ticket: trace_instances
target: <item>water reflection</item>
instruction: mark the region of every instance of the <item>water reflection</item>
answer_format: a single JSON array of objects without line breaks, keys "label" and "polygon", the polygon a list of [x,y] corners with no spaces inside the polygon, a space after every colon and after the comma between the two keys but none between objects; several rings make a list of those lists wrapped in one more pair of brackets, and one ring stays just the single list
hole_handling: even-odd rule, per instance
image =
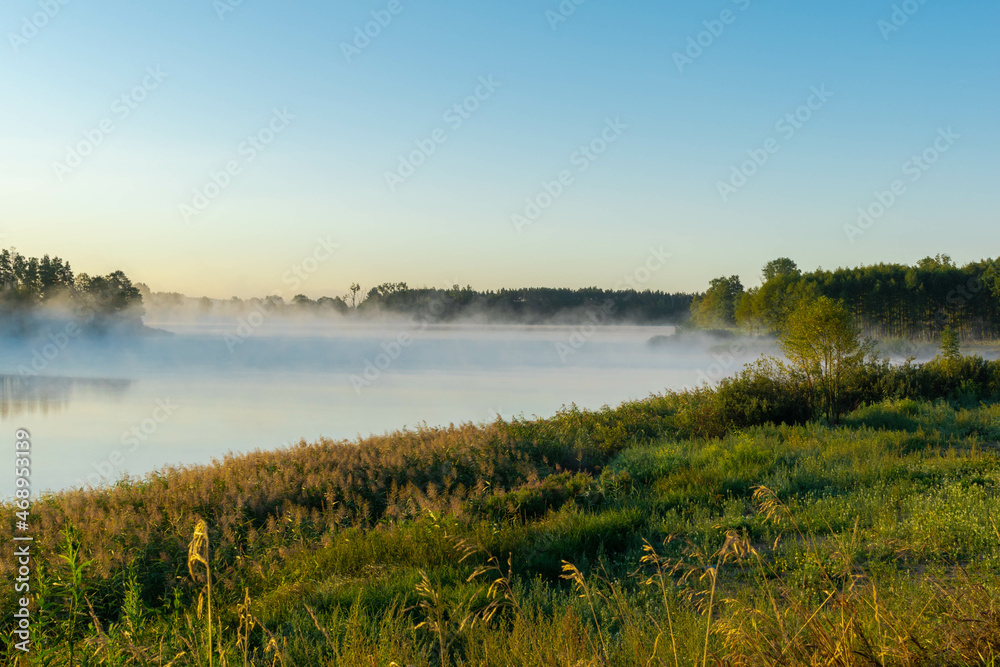
[{"label": "water reflection", "polygon": [[74,396],[83,394],[120,400],[132,384],[132,380],[122,379],[59,377],[42,376],[9,375],[0,374],[0,420],[8,420],[24,414],[39,414],[46,415],[60,412],[68,406]]}]

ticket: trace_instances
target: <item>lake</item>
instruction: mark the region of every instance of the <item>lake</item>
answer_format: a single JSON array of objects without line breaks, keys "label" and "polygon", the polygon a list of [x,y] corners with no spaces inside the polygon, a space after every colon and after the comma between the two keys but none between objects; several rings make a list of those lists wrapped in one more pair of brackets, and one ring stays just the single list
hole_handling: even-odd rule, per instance
[{"label": "lake", "polygon": [[[405,322],[346,326],[320,322],[274,322],[236,335],[233,322],[153,323],[173,336],[71,338],[59,349],[44,339],[0,344],[0,416],[12,446],[15,428],[26,428],[33,434],[32,480],[34,492],[113,482],[127,473],[136,476],[170,465],[206,464],[231,452],[271,449],[322,436],[339,439],[429,424],[491,421],[497,416],[548,416],[569,403],[592,409],[716,379],[731,373],[758,354],[723,343],[711,348],[705,343],[650,345],[650,337],[671,335],[672,327],[475,326],[471,325],[433,326],[420,330]],[[13,491],[13,475],[3,475],[0,494],[8,498]]]}]

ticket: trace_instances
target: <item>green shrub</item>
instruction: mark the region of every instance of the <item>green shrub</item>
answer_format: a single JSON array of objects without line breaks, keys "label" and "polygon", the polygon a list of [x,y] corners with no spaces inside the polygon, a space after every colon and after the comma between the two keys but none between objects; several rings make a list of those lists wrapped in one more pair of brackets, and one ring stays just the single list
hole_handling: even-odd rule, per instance
[{"label": "green shrub", "polygon": [[742,428],[768,423],[781,424],[797,424],[806,422],[814,416],[811,398],[803,385],[797,382],[772,360],[763,358],[747,366],[736,377],[723,380],[716,389],[714,399],[717,417],[727,429]]}]

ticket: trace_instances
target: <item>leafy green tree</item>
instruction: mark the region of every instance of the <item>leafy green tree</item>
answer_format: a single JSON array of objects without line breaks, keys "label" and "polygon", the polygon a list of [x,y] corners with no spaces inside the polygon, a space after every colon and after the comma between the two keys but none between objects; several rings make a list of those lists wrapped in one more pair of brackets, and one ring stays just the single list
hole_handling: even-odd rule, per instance
[{"label": "leafy green tree", "polygon": [[824,296],[801,304],[790,314],[780,338],[780,346],[791,368],[805,383],[811,395],[818,396],[824,413],[832,424],[838,422],[843,410],[844,389],[863,368],[867,358],[874,355],[874,344],[870,339],[862,341],[860,329],[842,303]]},{"label": "leafy green tree", "polygon": [[918,261],[917,266],[920,270],[929,271],[937,269],[955,269],[956,265],[950,256],[946,254],[939,254],[934,257],[927,257]]},{"label": "leafy green tree", "polygon": [[742,294],[737,304],[734,315],[737,324],[752,333],[760,333],[768,328],[760,311],[760,300],[758,297],[760,288],[752,288]]},{"label": "leafy green tree", "polygon": [[794,261],[785,257],[781,257],[767,263],[762,270],[762,278],[765,283],[780,276],[791,276],[798,277],[801,273]]},{"label": "leafy green tree", "polygon": [[737,324],[751,332],[770,331],[779,331],[787,315],[802,296],[803,289],[809,291],[800,280],[801,272],[794,261],[788,258],[783,257],[772,260],[763,266],[761,274],[763,284],[746,292],[738,304],[735,315]]},{"label": "leafy green tree", "polygon": [[779,332],[788,316],[800,301],[815,299],[818,295],[816,284],[802,280],[798,274],[790,273],[783,273],[775,276],[759,287],[745,293],[745,303],[741,303],[737,312],[737,320],[740,325],[751,330],[761,328],[774,332]]},{"label": "leafy green tree", "polygon": [[722,277],[711,280],[709,288],[704,295],[691,303],[692,315],[697,325],[706,328],[722,328],[734,326],[736,322],[736,309],[745,290],[738,276],[734,275],[727,277]]}]

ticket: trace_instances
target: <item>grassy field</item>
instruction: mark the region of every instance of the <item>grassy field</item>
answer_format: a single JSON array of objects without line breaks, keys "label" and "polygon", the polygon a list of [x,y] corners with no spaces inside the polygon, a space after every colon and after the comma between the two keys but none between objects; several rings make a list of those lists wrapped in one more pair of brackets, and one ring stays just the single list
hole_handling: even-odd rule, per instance
[{"label": "grassy field", "polygon": [[[734,397],[733,388],[666,395],[595,412],[567,409],[552,418],[401,432],[354,443],[322,442],[228,458],[212,467],[170,470],[105,489],[61,493],[38,501],[31,510],[36,537],[32,651],[25,657],[10,644],[11,615],[4,613],[5,664],[108,665],[997,665],[1000,656],[1000,403],[965,391],[935,400],[899,397],[867,402],[833,425],[818,420],[792,425],[743,425],[723,414]],[[4,505],[1,530],[8,541],[13,528],[13,508]],[[13,581],[14,561],[5,553],[0,561],[5,578]],[[9,586],[0,599],[11,610],[16,598]]]}]

